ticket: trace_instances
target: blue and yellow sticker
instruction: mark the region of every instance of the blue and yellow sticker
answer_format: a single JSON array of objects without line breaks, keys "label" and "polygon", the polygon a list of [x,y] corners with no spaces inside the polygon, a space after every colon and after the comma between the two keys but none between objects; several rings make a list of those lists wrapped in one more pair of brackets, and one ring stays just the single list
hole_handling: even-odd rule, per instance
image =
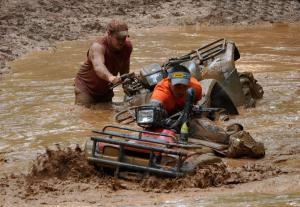
[{"label": "blue and yellow sticker", "polygon": [[187,78],[188,79],[189,78],[189,74],[182,72],[175,72],[171,74],[171,78]]}]

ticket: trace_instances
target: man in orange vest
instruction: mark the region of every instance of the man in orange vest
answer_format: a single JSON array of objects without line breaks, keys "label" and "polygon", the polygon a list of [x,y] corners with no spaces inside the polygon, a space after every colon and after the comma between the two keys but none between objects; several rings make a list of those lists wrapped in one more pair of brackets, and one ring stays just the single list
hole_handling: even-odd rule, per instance
[{"label": "man in orange vest", "polygon": [[75,104],[83,105],[88,107],[101,102],[110,102],[114,95],[113,91],[110,87],[110,84],[114,84],[121,81],[119,74],[121,75],[129,72],[130,58],[132,50],[132,45],[128,37],[128,27],[125,22],[118,20],[112,20],[107,26],[106,31],[106,35],[97,39],[95,42],[93,42],[87,53],[87,59],[78,72],[75,79]]},{"label": "man in orange vest", "polygon": [[195,96],[194,103],[200,100],[202,96],[202,88],[198,80],[191,76],[190,71],[185,67],[181,65],[175,65],[169,72],[168,77],[159,82],[154,89],[150,102],[153,103],[157,103],[161,105],[168,113],[170,115],[182,110],[184,108],[187,94],[187,89],[192,87],[195,91]]}]

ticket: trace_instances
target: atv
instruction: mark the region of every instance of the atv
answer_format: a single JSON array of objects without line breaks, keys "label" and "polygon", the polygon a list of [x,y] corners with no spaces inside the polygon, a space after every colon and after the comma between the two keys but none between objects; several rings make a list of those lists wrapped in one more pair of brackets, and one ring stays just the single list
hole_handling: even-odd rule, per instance
[{"label": "atv", "polygon": [[121,84],[125,93],[124,102],[131,106],[137,106],[148,102],[154,88],[159,81],[168,76],[168,70],[175,64],[181,64],[187,67],[195,78],[201,83],[203,90],[205,96],[201,100],[199,104],[208,107],[225,108],[229,114],[238,114],[237,108],[238,106],[255,107],[256,100],[262,98],[264,91],[250,72],[239,73],[235,67],[235,61],[239,59],[240,55],[238,50],[234,43],[225,39],[220,39],[197,49],[183,56],[169,59],[169,60],[161,65],[156,63],[148,65],[141,69],[139,76],[134,73],[126,74],[121,77],[123,81],[111,87],[113,88]]},{"label": "atv", "polygon": [[[141,70],[139,75],[132,73],[121,75],[122,82],[111,86],[112,89],[121,84],[125,94],[124,101],[130,106],[116,114],[115,121],[126,125],[135,122],[139,128],[131,128],[112,125],[105,126],[102,130],[93,130],[94,135],[88,139],[85,145],[85,152],[87,160],[96,167],[104,170],[112,169],[116,176],[124,176],[124,173],[156,174],[175,177],[182,176],[195,171],[199,165],[222,161],[214,154],[231,157],[248,156],[258,158],[264,156],[264,148],[262,144],[255,141],[239,124],[235,124],[224,130],[216,126],[213,121],[227,114],[238,114],[237,106],[254,106],[256,99],[262,98],[263,92],[262,87],[258,84],[251,73],[238,73],[234,62],[240,58],[239,52],[234,43],[222,38],[183,56],[169,59],[164,65],[152,64],[145,67]],[[157,83],[168,76],[168,72],[174,64],[181,64],[187,67],[191,73],[201,84],[205,95],[196,105],[192,105],[193,101],[193,92],[188,90],[186,105],[183,110],[169,117],[158,107],[148,104],[152,92]],[[187,128],[189,123],[198,130],[189,132]]]},{"label": "atv", "polygon": [[[200,108],[191,104],[193,100],[190,97],[184,110],[177,113],[169,117],[162,108],[149,104],[140,106],[135,108],[136,124],[143,129],[136,129],[111,125],[106,126],[101,130],[94,130],[95,135],[88,139],[85,146],[85,152],[87,160],[98,168],[106,169],[108,168],[113,169],[116,176],[120,176],[124,172],[156,174],[175,177],[182,176],[188,173],[194,172],[199,164],[203,164],[209,162],[220,162],[220,159],[206,153],[216,151],[220,154],[227,146],[222,144],[218,144],[207,141],[188,138],[188,134],[183,132],[183,127],[192,114],[200,116],[203,113],[211,113],[210,118],[215,119],[215,114],[224,109],[216,108]],[[193,96],[193,91],[191,95],[187,97]],[[196,155],[197,159],[193,159]]]},{"label": "atv", "polygon": [[201,133],[201,137],[192,136],[187,129],[187,123],[190,118],[195,116],[200,117],[204,114],[214,120],[223,109],[217,108],[202,108],[197,105],[190,107],[185,107],[184,110],[166,118],[165,113],[155,106],[149,105],[143,105],[136,108],[135,112],[136,120],[139,129],[112,125],[107,125],[101,130],[93,130],[94,135],[87,139],[84,150],[86,158],[90,164],[94,165],[99,170],[106,172],[113,172],[115,177],[121,177],[127,179],[141,179],[146,175],[156,175],[168,177],[181,177],[190,174],[194,174],[199,167],[215,163],[223,162],[219,156],[225,156],[235,158],[245,156],[256,158],[264,157],[265,151],[263,144],[256,142],[247,132],[243,131],[243,127],[237,123],[230,126],[226,132],[221,130],[214,125],[209,125],[206,130],[221,138],[222,142],[218,143],[209,139],[209,133]]}]

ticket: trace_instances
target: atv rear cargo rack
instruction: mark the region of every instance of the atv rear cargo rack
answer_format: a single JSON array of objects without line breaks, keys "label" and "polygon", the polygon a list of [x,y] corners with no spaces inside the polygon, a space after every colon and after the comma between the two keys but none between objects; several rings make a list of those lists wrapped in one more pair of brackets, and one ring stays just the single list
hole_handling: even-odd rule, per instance
[{"label": "atv rear cargo rack", "polygon": [[226,39],[222,38],[211,43],[192,51],[189,53],[183,56],[175,58],[171,58],[165,65],[166,66],[174,64],[179,64],[195,58],[198,58],[200,62],[202,62],[212,58],[220,54],[226,50],[226,46],[227,42]]}]

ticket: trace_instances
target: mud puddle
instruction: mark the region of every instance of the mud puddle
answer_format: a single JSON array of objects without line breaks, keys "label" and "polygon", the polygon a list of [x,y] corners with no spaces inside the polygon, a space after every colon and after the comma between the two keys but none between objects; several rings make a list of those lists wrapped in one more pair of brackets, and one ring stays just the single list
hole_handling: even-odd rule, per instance
[{"label": "mud puddle", "polygon": [[59,196],[72,193],[92,192],[104,194],[116,192],[122,190],[130,190],[155,193],[179,193],[188,189],[201,189],[209,187],[217,187],[226,186],[233,189],[233,184],[238,184],[261,180],[290,172],[263,162],[258,162],[248,163],[239,167],[231,167],[223,163],[213,164],[202,166],[197,170],[195,174],[180,178],[172,179],[153,176],[147,177],[139,181],[129,181],[122,179],[117,179],[109,175],[95,169],[94,166],[88,164],[84,156],[84,152],[79,147],[62,149],[57,144],[56,149],[46,149],[46,153],[39,155],[32,165],[29,174],[11,174],[1,178],[0,183],[1,192],[2,196],[12,195],[14,199],[3,203],[14,202],[18,203],[22,200],[29,201],[39,200],[40,196]]},{"label": "mud puddle", "polygon": [[[174,180],[151,177],[140,182],[128,182],[124,180],[118,180],[98,172],[86,164],[81,151],[76,145],[82,146],[86,138],[90,136],[90,129],[98,129],[113,121],[111,116],[116,106],[103,105],[96,109],[91,110],[73,105],[73,79],[80,63],[84,58],[90,41],[67,42],[60,45],[51,52],[34,53],[21,60],[11,63],[14,72],[0,82],[1,91],[0,98],[0,139],[1,193],[0,202],[7,206],[39,206],[43,205],[82,206],[198,206],[220,205],[224,202],[231,206],[253,202],[253,206],[277,205],[295,206],[299,205],[300,186],[299,179],[299,137],[299,114],[300,60],[299,27],[291,25],[277,25],[273,26],[249,27],[219,27],[213,28],[197,27],[161,28],[135,32],[131,36],[134,46],[131,69],[137,71],[144,66],[155,62],[161,63],[168,58],[184,54],[204,44],[221,37],[226,37],[235,41],[241,53],[241,58],[236,65],[239,71],[252,71],[265,91],[264,97],[254,109],[240,109],[241,115],[228,122],[240,122],[256,140],[263,142],[267,148],[266,158],[257,161],[244,159],[234,160],[223,160],[223,164],[200,169],[196,175]],[[118,88],[116,101],[122,100],[122,93]],[[62,147],[61,151],[54,148],[57,143]],[[35,165],[36,169],[28,167]]]}]

